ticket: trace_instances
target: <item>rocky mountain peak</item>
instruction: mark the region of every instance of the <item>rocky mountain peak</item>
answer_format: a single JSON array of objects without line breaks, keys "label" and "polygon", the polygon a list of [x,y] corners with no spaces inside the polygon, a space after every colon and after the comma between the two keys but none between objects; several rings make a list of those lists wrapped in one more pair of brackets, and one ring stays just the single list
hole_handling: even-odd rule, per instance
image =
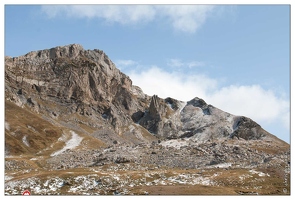
[{"label": "rocky mountain peak", "polygon": [[210,108],[214,107],[212,106],[207,104],[204,100],[197,97],[195,97],[195,98],[189,101],[188,100],[188,105],[192,105],[192,106],[201,108],[205,116],[206,115],[210,115],[211,113]]},{"label": "rocky mountain peak", "polygon": [[23,56],[17,57],[20,59],[37,59],[41,60],[46,59],[54,59],[62,57],[73,58],[77,57],[84,49],[82,45],[78,44],[69,44],[71,45],[62,46],[58,46],[53,48],[35,51],[30,52],[26,54]]},{"label": "rocky mountain peak", "polygon": [[[263,129],[249,118],[231,115],[207,104],[203,99],[197,97],[187,102],[182,102],[172,98],[161,99],[156,95],[151,97],[143,93],[139,87],[132,85],[131,79],[117,69],[115,65],[102,50],[84,50],[80,44],[72,44],[43,50],[33,51],[23,56],[14,58],[6,57],[5,62],[6,98],[20,106],[28,106],[35,111],[56,118],[65,118],[69,115],[77,114],[83,116],[89,124],[96,124],[101,121],[108,124],[116,134],[121,134],[129,126],[135,123],[148,131],[153,136],[161,138],[189,138],[200,141],[206,140],[210,138],[231,138],[258,139],[267,135]],[[51,104],[57,106],[47,106]]]},{"label": "rocky mountain peak", "polygon": [[[51,48],[49,51],[49,55],[50,59],[54,59],[60,57],[65,57],[74,58],[78,56],[84,49],[81,45],[77,44],[70,44],[72,45],[68,45],[60,47]],[[38,56],[41,55],[42,55],[42,51],[40,52],[38,52]]]},{"label": "rocky mountain peak", "polygon": [[149,108],[149,112],[151,116],[156,117],[160,117],[161,107],[159,101],[160,100],[158,96],[157,95],[153,95],[151,99],[150,105]]}]

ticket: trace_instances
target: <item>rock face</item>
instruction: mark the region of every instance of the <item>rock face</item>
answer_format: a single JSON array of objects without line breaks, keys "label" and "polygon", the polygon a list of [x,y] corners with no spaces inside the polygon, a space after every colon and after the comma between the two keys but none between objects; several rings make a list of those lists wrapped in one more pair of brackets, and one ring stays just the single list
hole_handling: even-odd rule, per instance
[{"label": "rock face", "polygon": [[[138,123],[152,135],[162,139],[181,138],[191,138],[197,141],[203,141],[215,138],[242,138],[248,140],[255,140],[269,135],[260,126],[249,118],[231,115],[216,108],[197,97],[187,102],[183,102],[170,98],[162,99],[155,95],[151,97],[144,94],[141,89],[133,85],[129,77],[119,71],[105,53],[100,50],[84,50],[81,45],[74,44],[70,45],[32,52],[16,58],[5,57],[5,95],[7,100],[15,102],[19,106],[27,106],[37,112],[50,117],[74,120],[67,116],[75,114],[83,116],[87,125],[96,128],[97,124],[106,124],[110,131],[119,135],[127,131],[126,127]],[[141,134],[141,129],[136,126],[132,134]]]},{"label": "rock face", "polygon": [[88,51],[84,50],[82,46],[74,44],[30,53],[16,58],[5,57],[6,69],[5,68],[6,91],[6,98],[14,102],[20,106],[27,106],[31,107],[36,111],[48,116],[56,118],[65,118],[72,113],[87,117],[88,124],[100,124],[101,121],[105,121],[115,133],[120,133],[120,128],[124,127],[132,122],[131,115],[148,103],[149,99],[140,89],[132,86],[132,82],[129,77],[119,71],[103,51],[98,50]]}]

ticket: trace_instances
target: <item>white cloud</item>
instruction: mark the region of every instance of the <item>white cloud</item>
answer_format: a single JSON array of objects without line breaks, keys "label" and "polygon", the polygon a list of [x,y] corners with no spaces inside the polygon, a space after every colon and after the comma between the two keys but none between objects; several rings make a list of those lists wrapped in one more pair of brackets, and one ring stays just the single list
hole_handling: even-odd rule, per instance
[{"label": "white cloud", "polygon": [[116,63],[115,64],[119,66],[129,66],[137,64],[139,62],[137,62],[133,60],[118,60],[114,62]]},{"label": "white cloud", "polygon": [[162,14],[168,17],[168,18],[172,23],[174,28],[181,31],[193,33],[199,29],[203,24],[206,20],[211,12],[214,10],[215,6],[201,5],[179,5],[177,6],[165,6],[161,7]]},{"label": "white cloud", "polygon": [[149,70],[140,72],[132,71],[128,74],[132,80],[134,84],[140,86],[143,90],[143,91],[149,95],[157,94],[158,96],[163,98],[170,97],[185,101],[191,100],[193,98],[197,95],[201,97],[206,95],[206,91],[209,91],[215,89],[217,84],[217,81],[210,78],[204,75],[192,75],[188,76],[185,74],[174,72],[171,73],[164,71],[156,66],[152,66]]},{"label": "white cloud", "polygon": [[212,12],[216,7],[211,5],[45,5],[41,7],[41,11],[46,14],[49,18],[53,18],[66,15],[65,16],[69,18],[89,18],[87,19],[99,18],[103,19],[107,22],[114,22],[122,24],[140,24],[152,21],[162,19],[167,20],[170,22],[174,29],[185,32],[193,33],[197,31],[205,22]]},{"label": "white cloud", "polygon": [[167,64],[168,66],[175,67],[181,67],[185,65],[181,60],[177,59],[170,59]]},{"label": "white cloud", "polygon": [[183,62],[182,60],[178,59],[169,59],[167,63],[168,66],[173,67],[186,67],[190,68],[202,66],[206,65],[203,63],[205,62],[195,61]]},{"label": "white cloud", "polygon": [[245,86],[234,85],[219,87],[220,81],[216,80],[204,75],[193,75],[182,72],[167,72],[155,66],[147,70],[139,72],[135,71],[132,71],[128,74],[133,81],[133,84],[141,87],[146,94],[151,95],[157,94],[161,98],[172,97],[184,101],[188,101],[196,97],[202,98],[209,104],[235,115],[240,115],[249,117],[259,123],[267,124],[276,123],[283,124],[287,130],[289,127],[289,101],[275,94],[273,91],[264,89],[258,85],[243,85]]},{"label": "white cloud", "polygon": [[141,23],[145,21],[149,21],[153,19],[155,14],[155,10],[150,6],[136,5],[132,6],[124,5],[120,6],[114,5],[44,5],[41,9],[48,17],[53,18],[63,14],[70,18],[101,18],[109,22],[117,22],[123,24]]},{"label": "white cloud", "polygon": [[202,66],[206,65],[205,64],[204,62],[196,61],[190,61],[192,62],[188,62],[187,65],[189,68],[197,67]]},{"label": "white cloud", "polygon": [[115,63],[115,64],[118,69],[122,70],[126,68],[126,67],[135,66],[133,65],[138,65],[138,62],[137,62],[133,60],[117,60],[113,62]]},{"label": "white cloud", "polygon": [[288,101],[281,98],[275,95],[273,91],[264,89],[258,85],[250,85],[242,86],[232,85],[230,86],[224,87],[219,90],[213,92],[207,96],[208,101],[217,107],[219,107],[228,112],[234,113],[238,115],[242,115],[247,116],[258,121],[263,121],[267,123],[275,122],[274,121],[280,119],[282,120],[280,121],[286,124],[286,119],[282,117],[289,113],[289,105]]}]

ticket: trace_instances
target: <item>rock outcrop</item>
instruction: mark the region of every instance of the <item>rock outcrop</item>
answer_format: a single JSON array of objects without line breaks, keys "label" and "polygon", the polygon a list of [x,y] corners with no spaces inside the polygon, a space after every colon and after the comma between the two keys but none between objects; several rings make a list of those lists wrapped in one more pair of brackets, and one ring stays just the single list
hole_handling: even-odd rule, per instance
[{"label": "rock outcrop", "polygon": [[[107,123],[113,133],[120,134],[127,131],[126,127],[135,123],[139,124],[154,136],[164,139],[179,138],[191,138],[200,141],[223,137],[228,138],[259,139],[269,134],[249,118],[231,115],[216,108],[197,97],[187,102],[183,102],[170,98],[162,99],[155,95],[151,97],[144,94],[140,88],[133,86],[130,78],[119,71],[105,53],[100,50],[84,50],[81,45],[74,44],[65,46],[32,52],[17,58],[5,57],[5,79],[6,99],[14,102],[18,105],[31,107],[36,112],[55,118],[66,118],[70,115],[77,114],[85,117],[87,125]],[[140,130],[137,126],[134,130],[139,134]]]},{"label": "rock outcrop", "polygon": [[82,46],[74,44],[71,45],[33,52],[27,54],[16,58],[5,57],[5,63],[6,99],[10,100],[21,106],[28,106],[45,115],[56,118],[67,118],[68,115],[75,114],[87,117],[88,125],[93,124],[101,124],[101,121],[105,121],[117,134],[123,131],[121,127],[124,127],[132,122],[131,117],[138,109],[143,109],[143,106],[148,103],[149,98],[139,89],[132,85],[132,82],[129,77],[119,71],[105,53],[99,50],[84,50]]}]

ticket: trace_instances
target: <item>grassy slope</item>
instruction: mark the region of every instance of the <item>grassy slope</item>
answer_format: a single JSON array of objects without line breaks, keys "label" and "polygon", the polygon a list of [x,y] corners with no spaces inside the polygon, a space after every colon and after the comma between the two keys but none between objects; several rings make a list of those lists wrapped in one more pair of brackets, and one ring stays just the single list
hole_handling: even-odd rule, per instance
[{"label": "grassy slope", "polygon": [[[9,155],[21,155],[19,154],[33,155],[37,154],[39,151],[48,148],[51,144],[55,143],[62,134],[63,130],[64,129],[54,126],[39,116],[35,113],[31,112],[27,109],[23,109],[8,101],[5,101],[5,122],[9,124],[9,128],[5,130],[5,148],[9,151]],[[26,141],[28,142],[29,146],[22,142],[24,137],[26,137]]]}]

